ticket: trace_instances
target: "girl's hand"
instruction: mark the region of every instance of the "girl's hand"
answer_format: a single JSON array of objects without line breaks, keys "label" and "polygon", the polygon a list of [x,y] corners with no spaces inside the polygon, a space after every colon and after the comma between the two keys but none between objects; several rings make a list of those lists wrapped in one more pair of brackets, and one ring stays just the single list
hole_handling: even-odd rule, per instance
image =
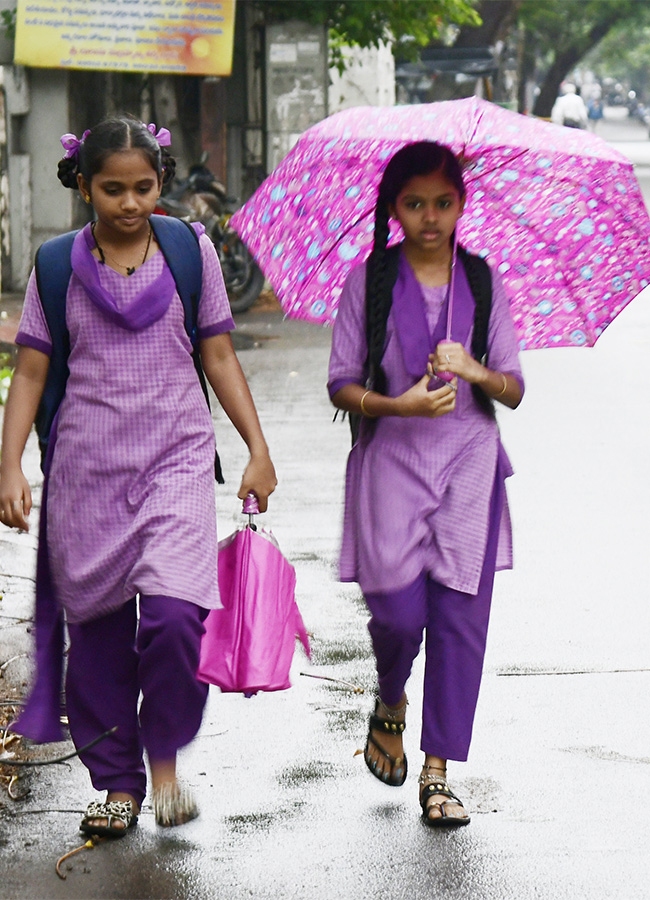
[{"label": "girl's hand", "polygon": [[441,372],[450,372],[469,383],[480,383],[485,376],[485,368],[467,352],[462,344],[455,342],[447,342],[443,341],[437,345],[435,353],[429,355],[429,363],[434,374]]},{"label": "girl's hand", "polygon": [[15,528],[25,532],[29,531],[29,524],[27,518],[31,512],[32,502],[31,491],[28,483],[21,470],[15,472],[3,473],[0,482],[0,521],[7,526]]},{"label": "girl's hand", "polygon": [[275,489],[277,482],[275,470],[268,453],[252,455],[244,472],[238,496],[241,500],[245,500],[249,492],[255,493],[259,507],[261,513],[266,512],[268,505],[268,497]]},{"label": "girl's hand", "polygon": [[439,417],[452,411],[455,407],[457,382],[456,378],[448,385],[436,390],[429,391],[428,386],[431,377],[428,373],[415,385],[397,399],[399,415],[405,417],[413,417],[417,416],[431,418]]}]

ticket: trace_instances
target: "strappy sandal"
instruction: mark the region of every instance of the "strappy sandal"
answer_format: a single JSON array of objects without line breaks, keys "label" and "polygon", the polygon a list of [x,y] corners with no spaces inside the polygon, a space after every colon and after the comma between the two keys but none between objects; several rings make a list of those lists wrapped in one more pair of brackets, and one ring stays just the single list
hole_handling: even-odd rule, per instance
[{"label": "strappy sandal", "polygon": [[[451,791],[445,775],[427,774],[424,770],[435,768],[425,765],[418,781],[421,786],[420,799],[424,820],[429,827],[442,828],[458,827],[467,825],[471,820],[469,816],[458,816],[448,815],[445,807],[449,804],[459,805],[464,811],[464,806],[461,800]],[[428,813],[435,807],[440,808],[440,817],[431,818]],[[434,795],[442,795],[448,799],[433,803],[428,802]]]},{"label": "strappy sandal", "polygon": [[189,789],[175,782],[167,782],[154,789],[152,799],[155,819],[157,824],[162,827],[175,827],[186,823],[198,817],[199,811],[193,795]]},{"label": "strappy sandal", "polygon": [[[395,709],[392,715],[378,697],[376,701],[374,714],[370,716],[367,740],[364,752],[364,759],[368,768],[375,777],[383,783],[392,786],[403,786],[407,776],[407,760],[405,754],[401,757],[393,757],[372,735],[373,730],[396,736],[403,733],[405,729],[405,722],[398,720],[404,713],[408,704],[408,700],[400,707]],[[370,759],[369,750],[372,745],[390,765],[390,773],[385,771],[380,773],[377,769],[377,760]],[[379,705],[386,711],[386,717],[378,716]],[[393,774],[396,770],[402,773],[396,778]]]},{"label": "strappy sandal", "polygon": [[[123,838],[127,831],[137,823],[137,816],[133,814],[133,806],[131,800],[127,801],[114,801],[103,803],[93,801],[88,806],[78,829],[85,834],[111,838]],[[98,819],[106,819],[106,825],[94,825],[90,823]]]}]

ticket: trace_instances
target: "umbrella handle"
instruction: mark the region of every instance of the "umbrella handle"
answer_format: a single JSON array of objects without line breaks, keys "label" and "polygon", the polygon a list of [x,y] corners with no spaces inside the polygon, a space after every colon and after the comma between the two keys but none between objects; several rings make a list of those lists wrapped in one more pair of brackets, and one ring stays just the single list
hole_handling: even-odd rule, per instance
[{"label": "umbrella handle", "polygon": [[243,503],[242,509],[242,513],[249,516],[249,525],[255,530],[253,519],[254,516],[260,514],[258,499],[253,492],[249,492]]}]

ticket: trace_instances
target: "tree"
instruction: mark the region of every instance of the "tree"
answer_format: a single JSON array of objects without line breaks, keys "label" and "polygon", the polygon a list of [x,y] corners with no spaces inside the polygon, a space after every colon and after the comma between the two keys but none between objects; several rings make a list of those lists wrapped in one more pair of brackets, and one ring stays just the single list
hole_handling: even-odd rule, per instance
[{"label": "tree", "polygon": [[[635,0],[538,0],[534,3],[522,2],[516,14],[524,47],[521,57],[527,67],[535,59],[539,68],[543,69],[543,79],[532,112],[539,116],[549,116],[562,82],[591,49],[596,46],[618,23],[637,21],[648,14],[646,5]],[[522,66],[520,81],[535,74]]]},{"label": "tree", "polygon": [[645,21],[641,20],[632,22],[624,21],[615,26],[597,47],[589,53],[585,59],[585,64],[599,75],[601,79],[609,77],[615,82],[622,83],[635,90],[640,98],[647,104],[650,100],[650,71],[648,67],[650,56],[650,7],[646,6]]},{"label": "tree", "polygon": [[481,21],[475,10],[476,0],[254,0],[265,22],[270,23],[295,19],[314,24],[326,25],[330,33],[331,62],[342,67],[341,46],[377,47],[381,42],[399,41],[406,54],[415,56],[419,47],[425,46],[450,23],[479,25]]},{"label": "tree", "polygon": [[[521,0],[479,0],[476,9],[480,20],[478,24],[474,21],[462,24],[454,37],[453,48],[467,51],[494,48],[498,44],[506,47],[505,41],[513,23]],[[438,76],[433,88],[431,99],[448,99],[464,96],[474,89],[474,84],[456,80],[453,76],[442,77]],[[439,39],[429,42],[429,48],[439,48],[445,46],[449,43]],[[499,83],[501,73],[495,79]]]}]

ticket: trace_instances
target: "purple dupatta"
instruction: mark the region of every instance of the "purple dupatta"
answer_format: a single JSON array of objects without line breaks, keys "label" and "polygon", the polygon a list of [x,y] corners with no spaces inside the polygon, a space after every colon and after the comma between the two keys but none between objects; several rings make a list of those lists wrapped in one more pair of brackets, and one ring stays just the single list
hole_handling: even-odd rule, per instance
[{"label": "purple dupatta", "polygon": [[124,308],[119,309],[113,296],[101,285],[99,275],[99,262],[91,253],[96,244],[89,224],[75,238],[71,253],[72,270],[81,282],[90,299],[101,312],[115,324],[129,331],[139,331],[159,320],[166,312],[174,296],[176,287],[172,273],[168,266],[164,266],[160,275],[150,283]]},{"label": "purple dupatta", "polygon": [[[448,290],[436,327],[431,332],[427,322],[424,297],[420,285],[403,251],[400,255],[397,281],[393,290],[392,315],[406,370],[413,378],[420,379],[426,371],[429,355],[434,352],[438,343],[447,339],[466,344],[474,321],[475,304],[463,266],[456,260],[453,269],[455,275],[452,279],[453,292]],[[451,302],[451,327],[448,332],[449,306]]]}]

